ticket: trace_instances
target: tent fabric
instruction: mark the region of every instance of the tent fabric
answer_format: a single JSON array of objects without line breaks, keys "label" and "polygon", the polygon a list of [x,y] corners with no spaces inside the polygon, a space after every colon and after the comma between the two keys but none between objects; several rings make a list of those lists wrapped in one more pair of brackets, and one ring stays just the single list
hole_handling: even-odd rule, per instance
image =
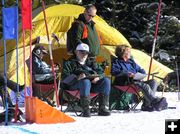
[{"label": "tent fabric", "polygon": [[[50,38],[52,45],[53,51],[53,55],[54,63],[58,62],[65,57],[67,57],[66,48],[66,40],[67,36],[66,33],[70,27],[72,22],[74,21],[74,19],[78,17],[78,15],[84,11],[84,7],[79,6],[77,5],[65,4],[62,4],[58,5],[52,6],[46,9],[46,14],[49,32],[51,35],[51,33],[55,33],[58,37],[60,41],[60,46],[58,46],[58,43],[52,38]],[[100,34],[102,38],[102,41],[103,45],[101,46],[100,55],[102,59],[108,59],[109,63],[110,61],[110,54],[114,55],[114,52],[116,45],[121,44],[126,44],[130,46],[130,45],[126,38],[118,31],[114,28],[108,25],[103,19],[98,16],[97,16],[92,19],[94,20],[96,24],[96,28]],[[33,19],[32,40],[35,40],[39,35],[41,39],[40,43],[44,44],[44,45],[48,50],[48,44],[46,34],[45,25],[43,17],[43,12],[41,12]],[[15,65],[15,45],[14,47],[15,42],[13,41],[7,41],[7,63],[8,67],[7,71],[8,75],[8,78],[15,81],[16,80]],[[132,49],[132,54],[136,62],[141,66],[147,71],[149,67],[150,57],[144,53],[138,50]],[[22,84],[24,83],[23,77],[24,79],[23,64],[23,55],[22,50],[23,52],[22,44],[23,46],[22,39],[22,31],[23,30],[19,29],[19,38],[18,42],[19,48],[19,83]],[[172,70],[154,60],[153,61],[152,72],[159,72],[158,76],[160,77],[164,77],[170,72],[172,72]],[[25,40],[26,44],[26,61],[29,57],[29,32],[26,32]],[[3,62],[3,45],[0,45],[0,60],[2,64]],[[0,67],[1,71],[3,70],[3,66],[1,63]],[[28,69],[26,69],[27,71],[27,76],[29,76]],[[29,83],[29,79],[27,79],[27,84]],[[47,57],[47,62],[51,62],[49,61]]]}]

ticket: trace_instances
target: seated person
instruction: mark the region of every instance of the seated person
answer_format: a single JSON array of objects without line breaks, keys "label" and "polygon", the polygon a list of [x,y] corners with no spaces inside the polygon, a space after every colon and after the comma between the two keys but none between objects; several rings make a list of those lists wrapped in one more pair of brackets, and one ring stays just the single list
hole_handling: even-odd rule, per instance
[{"label": "seated person", "polygon": [[[91,115],[89,106],[90,102],[90,97],[89,99],[90,92],[100,93],[99,100],[99,110],[98,115],[104,116],[108,116],[110,115],[110,111],[106,108],[106,105],[108,105],[110,89],[110,80],[104,76],[104,72],[102,68],[97,63],[93,63],[88,61],[89,47],[87,44],[82,43],[76,46],[75,55],[71,57],[71,58],[64,62],[61,76],[62,78],[62,83],[61,85],[63,89],[71,90],[75,90],[79,89],[80,91],[80,101],[83,111],[82,116],[85,117],[90,117]],[[65,80],[72,75],[76,76],[77,79],[78,80],[70,84],[65,85]]]},{"label": "seated person", "polygon": [[[34,77],[39,77],[39,78],[35,78],[35,82],[38,79],[38,83],[46,84],[50,84],[54,83],[54,77],[52,73],[52,69],[50,65],[49,65],[45,62],[43,60],[44,55],[49,53],[47,51],[42,45],[38,45],[36,46],[35,46],[32,52],[32,73]],[[58,71],[59,69],[58,67],[54,67],[55,71]]]},{"label": "seated person", "polygon": [[116,47],[115,53],[117,57],[112,62],[111,74],[114,76],[115,76],[114,84],[117,85],[124,85],[128,84],[128,83],[131,79],[135,85],[140,88],[144,96],[144,101],[141,108],[144,111],[151,111],[155,110],[159,111],[167,108],[167,105],[166,98],[160,98],[155,96],[155,92],[157,91],[157,82],[154,80],[143,81],[139,80],[133,80],[133,76],[134,77],[137,72],[144,74],[145,74],[145,70],[135,63],[135,61],[130,58],[131,54],[131,48],[125,45],[120,45]]},{"label": "seated person", "polygon": [[[5,103],[5,88],[4,90],[5,86],[5,81],[4,77],[2,73],[0,73],[0,95],[2,99],[3,103]],[[8,79],[7,80],[7,87],[12,90],[12,91],[17,92],[17,83],[14,82]],[[8,96],[8,102],[10,107],[14,106],[13,105],[11,100],[10,99],[9,94]],[[24,85],[19,85],[19,92],[20,92],[24,89]]]}]

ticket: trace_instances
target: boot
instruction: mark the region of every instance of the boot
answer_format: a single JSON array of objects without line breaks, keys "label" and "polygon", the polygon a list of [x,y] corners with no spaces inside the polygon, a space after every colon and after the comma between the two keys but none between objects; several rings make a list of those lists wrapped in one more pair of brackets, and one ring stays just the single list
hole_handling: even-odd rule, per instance
[{"label": "boot", "polygon": [[159,111],[167,109],[168,105],[167,101],[165,97],[161,97],[163,98],[156,98],[156,99],[152,101],[152,106],[156,109],[154,110]]},{"label": "boot", "polygon": [[99,110],[98,115],[103,116],[109,116],[110,115],[110,111],[105,107],[108,106],[109,100],[109,96],[102,94],[100,94],[99,99]]},{"label": "boot", "polygon": [[90,105],[90,101],[89,97],[80,97],[80,102],[83,110],[82,115],[84,117],[91,117],[91,114],[89,106]]},{"label": "boot", "polygon": [[142,111],[146,111],[151,112],[155,110],[155,109],[152,105],[147,102],[148,101],[144,99],[143,101],[143,105],[142,103],[141,109]]},{"label": "boot", "polygon": [[[17,92],[17,83],[14,82],[8,79],[7,80],[7,87],[11,89],[12,91]],[[20,92],[24,89],[24,85],[19,85],[19,92]]]}]

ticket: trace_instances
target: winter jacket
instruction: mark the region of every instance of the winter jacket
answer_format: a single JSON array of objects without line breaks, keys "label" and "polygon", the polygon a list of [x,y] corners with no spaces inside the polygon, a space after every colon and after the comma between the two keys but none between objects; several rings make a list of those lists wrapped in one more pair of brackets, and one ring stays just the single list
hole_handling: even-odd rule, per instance
[{"label": "winter jacket", "polygon": [[130,59],[127,61],[122,60],[124,59],[115,58],[115,60],[114,58],[112,62],[111,73],[114,77],[115,76],[114,84],[123,85],[125,85],[129,83],[130,81],[128,80],[132,80],[128,77],[128,72],[134,73],[134,74],[138,72],[144,74],[145,74],[145,70],[141,68],[138,64],[136,64],[134,60]]},{"label": "winter jacket", "polygon": [[95,56],[97,56],[99,54],[100,44],[98,37],[98,35],[94,25],[96,24],[92,21],[88,22],[85,20],[85,18],[83,14],[80,14],[77,20],[77,21],[81,21],[86,25],[88,33],[88,37],[84,39],[82,39],[83,31],[83,26],[80,24],[75,25],[75,29],[74,27],[75,32],[73,32],[74,34],[73,38],[75,39],[72,39],[76,42],[72,44],[75,44],[76,46],[74,47],[75,49],[78,44],[79,44],[83,42],[84,43],[88,44],[90,49],[90,55]]},{"label": "winter jacket", "polygon": [[35,54],[33,52],[32,57],[32,71],[33,75],[36,74],[45,74],[52,73],[51,69],[49,65],[46,64],[48,63],[46,63]]},{"label": "winter jacket", "polygon": [[83,65],[79,64],[79,63],[75,57],[71,57],[73,58],[68,59],[70,60],[64,61],[62,71],[61,77],[63,82],[63,78],[64,79],[72,74],[76,74],[74,75],[78,76],[82,73],[85,73],[86,76],[90,76],[95,74],[99,75],[100,79],[104,77],[104,71],[99,64],[92,62],[91,62],[88,60],[87,60],[85,65]]}]

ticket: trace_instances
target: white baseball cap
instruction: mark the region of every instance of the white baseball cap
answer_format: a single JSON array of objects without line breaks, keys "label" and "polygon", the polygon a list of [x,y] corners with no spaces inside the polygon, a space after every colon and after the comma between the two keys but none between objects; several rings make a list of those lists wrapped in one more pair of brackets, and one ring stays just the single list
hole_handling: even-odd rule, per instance
[{"label": "white baseball cap", "polygon": [[89,46],[88,45],[84,43],[81,43],[77,45],[76,50],[81,51],[85,51],[89,52]]}]

